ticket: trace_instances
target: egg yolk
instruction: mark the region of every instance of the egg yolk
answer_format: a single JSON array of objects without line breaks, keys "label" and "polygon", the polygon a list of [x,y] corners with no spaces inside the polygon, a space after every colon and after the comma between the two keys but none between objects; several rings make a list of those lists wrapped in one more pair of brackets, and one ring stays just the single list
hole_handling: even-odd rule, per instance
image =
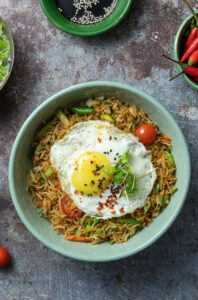
[{"label": "egg yolk", "polygon": [[86,152],[78,157],[77,161],[75,163],[74,168],[74,172],[72,176],[72,183],[74,187],[77,191],[86,195],[90,195],[98,194],[104,190],[108,187],[111,181],[111,176],[110,172],[111,168],[110,162],[106,156],[102,153],[98,152]]}]

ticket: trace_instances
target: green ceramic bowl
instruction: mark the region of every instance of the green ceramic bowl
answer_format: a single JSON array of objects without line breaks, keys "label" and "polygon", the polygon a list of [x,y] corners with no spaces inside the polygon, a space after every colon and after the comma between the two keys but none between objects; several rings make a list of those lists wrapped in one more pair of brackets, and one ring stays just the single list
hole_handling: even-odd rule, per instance
[{"label": "green ceramic bowl", "polygon": [[[154,99],[143,92],[133,87],[116,82],[92,82],[75,85],[59,92],[51,97],[38,107],[29,117],[25,122],[18,134],[13,146],[11,153],[9,167],[9,182],[12,199],[18,214],[25,225],[28,229],[37,239],[50,248],[66,256],[80,260],[97,262],[114,260],[123,258],[134,254],[142,250],[150,245],[160,237],[171,225],[179,213],[184,203],[188,190],[190,178],[190,161],[188,149],[185,140],[181,131],[174,119],[165,108]],[[170,203],[164,211],[146,228],[139,232],[126,243],[110,245],[108,242],[93,246],[85,243],[77,243],[65,240],[62,235],[58,235],[52,230],[49,222],[45,219],[40,217],[35,206],[30,200],[30,193],[26,192],[27,176],[29,171],[32,167],[31,146],[34,136],[42,120],[48,119],[52,117],[57,107],[77,103],[88,98],[102,95],[106,97],[110,97],[114,96],[129,104],[136,104],[144,109],[152,120],[157,123],[162,131],[172,138],[173,152],[177,167],[177,182],[178,192],[173,195]]]},{"label": "green ceramic bowl", "polygon": [[3,25],[3,30],[7,37],[10,42],[10,48],[9,55],[7,63],[8,68],[9,68],[7,73],[3,80],[4,81],[0,81],[0,90],[4,87],[11,73],[13,67],[14,59],[14,45],[12,37],[9,29],[8,28],[8,27],[1,17],[0,18],[0,23],[4,24]]},{"label": "green ceramic bowl", "polygon": [[40,2],[44,12],[51,22],[58,28],[67,33],[69,33],[78,36],[92,36],[100,34],[105,32],[109,30],[118,24],[125,16],[129,10],[130,7],[132,3],[132,0],[118,0],[118,3],[112,13],[106,18],[102,21],[94,24],[88,25],[83,25],[72,22],[62,15],[58,9],[56,5],[55,0],[40,0]]},{"label": "green ceramic bowl", "polygon": [[[190,22],[193,17],[193,15],[190,15],[190,16],[186,18],[180,26],[177,33],[175,37],[174,48],[174,56],[175,60],[180,61],[183,51],[186,39],[186,38],[184,35],[184,34],[188,28]],[[195,82],[192,78],[192,77],[184,73],[185,74],[182,74],[183,77],[188,84],[195,89],[198,90],[198,83]],[[180,65],[176,64],[177,68],[179,72],[182,72],[182,67],[181,69]],[[195,12],[198,13],[198,10]]]}]

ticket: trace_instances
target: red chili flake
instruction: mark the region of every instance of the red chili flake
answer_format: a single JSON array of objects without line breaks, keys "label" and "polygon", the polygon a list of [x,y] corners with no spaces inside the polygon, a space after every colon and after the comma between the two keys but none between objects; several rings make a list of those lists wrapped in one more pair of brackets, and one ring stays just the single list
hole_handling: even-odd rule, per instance
[{"label": "red chili flake", "polygon": [[112,199],[111,202],[115,203],[116,205],[117,203],[116,199]]},{"label": "red chili flake", "polygon": [[114,215],[116,214],[114,213],[116,213],[114,209],[110,211],[112,212],[111,213]]},{"label": "red chili flake", "polygon": [[112,136],[109,136],[109,140],[112,140]]},{"label": "red chili flake", "polygon": [[101,143],[102,143],[102,139],[98,137],[98,142]]},{"label": "red chili flake", "polygon": [[100,196],[101,199],[103,197],[101,193]]},{"label": "red chili flake", "polygon": [[76,189],[74,192],[77,196],[78,192]]},{"label": "red chili flake", "polygon": [[97,210],[99,215],[100,214],[101,214],[100,210]]},{"label": "red chili flake", "polygon": [[75,171],[79,170],[77,169],[79,168],[75,167]]},{"label": "red chili flake", "polygon": [[120,213],[125,213],[125,212],[122,208],[118,211],[120,211]]},{"label": "red chili flake", "polygon": [[102,202],[100,202],[99,205],[99,207],[103,209],[103,205],[104,206]]}]

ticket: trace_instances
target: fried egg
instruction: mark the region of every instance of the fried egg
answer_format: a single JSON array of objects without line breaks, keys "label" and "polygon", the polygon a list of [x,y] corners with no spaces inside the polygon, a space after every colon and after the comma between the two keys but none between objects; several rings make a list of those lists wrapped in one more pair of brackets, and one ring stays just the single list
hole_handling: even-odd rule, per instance
[{"label": "fried egg", "polygon": [[[52,164],[57,171],[61,184],[62,190],[71,197],[78,208],[91,217],[97,217],[103,219],[109,219],[113,217],[118,217],[132,212],[138,208],[144,206],[156,180],[156,172],[151,161],[150,155],[142,143],[138,142],[137,138],[133,135],[124,133],[111,123],[100,121],[88,121],[75,124],[71,129],[69,133],[65,135],[63,139],[58,141],[51,147],[50,158]],[[118,192],[118,187],[113,183],[111,169],[119,159],[128,149],[129,153],[129,163],[135,175],[137,182],[137,188],[132,195],[128,196]]]}]

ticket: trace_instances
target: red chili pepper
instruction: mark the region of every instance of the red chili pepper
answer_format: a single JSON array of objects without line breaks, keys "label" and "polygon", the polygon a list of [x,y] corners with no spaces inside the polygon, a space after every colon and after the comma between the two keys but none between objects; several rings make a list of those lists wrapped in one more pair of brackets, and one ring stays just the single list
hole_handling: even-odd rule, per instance
[{"label": "red chili pepper", "polygon": [[198,36],[197,39],[196,37],[190,46],[185,52],[180,61],[182,62],[186,61],[193,52],[197,49],[198,49]]},{"label": "red chili pepper", "polygon": [[190,56],[188,60],[188,65],[192,66],[198,63],[198,49],[194,51]]},{"label": "red chili pepper", "polygon": [[198,68],[192,67],[193,66],[188,66],[185,70],[185,72],[193,77],[198,77]]},{"label": "red chili pepper", "polygon": [[98,142],[101,143],[102,143],[102,139],[98,137]]},{"label": "red chili pepper", "polygon": [[194,81],[198,82],[198,76],[193,76],[191,77],[195,80]]},{"label": "red chili pepper", "polygon": [[191,32],[188,38],[184,48],[184,52],[188,49],[191,44],[198,35],[198,31],[197,27],[194,27],[194,28]]}]

